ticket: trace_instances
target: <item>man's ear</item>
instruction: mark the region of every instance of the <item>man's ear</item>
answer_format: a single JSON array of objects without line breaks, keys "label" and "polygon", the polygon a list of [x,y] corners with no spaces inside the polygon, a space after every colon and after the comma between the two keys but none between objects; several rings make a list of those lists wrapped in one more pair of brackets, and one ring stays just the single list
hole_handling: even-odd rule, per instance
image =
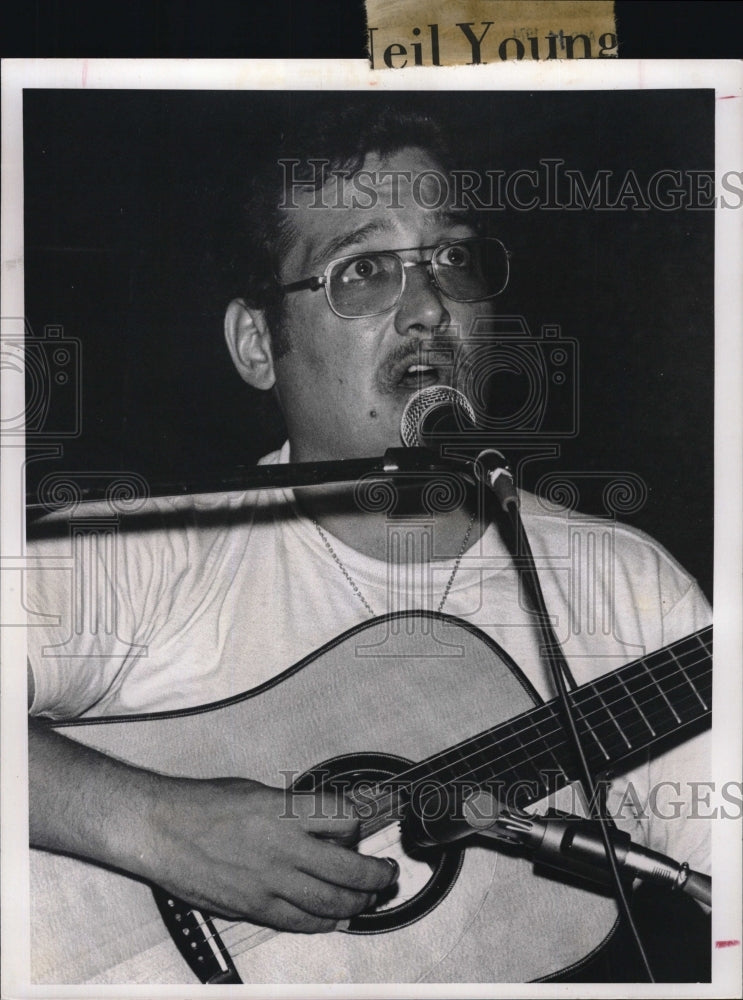
[{"label": "man's ear", "polygon": [[242,299],[235,299],[228,305],[225,316],[225,338],[233,362],[242,379],[255,388],[266,390],[271,389],[275,382],[275,376],[270,331],[263,311],[249,307]]}]

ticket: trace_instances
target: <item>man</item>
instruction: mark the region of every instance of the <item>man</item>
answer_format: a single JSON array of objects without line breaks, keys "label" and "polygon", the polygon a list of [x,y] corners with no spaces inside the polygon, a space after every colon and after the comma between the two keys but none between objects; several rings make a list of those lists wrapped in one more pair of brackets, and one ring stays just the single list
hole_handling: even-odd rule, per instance
[{"label": "man", "polygon": [[[225,699],[263,684],[346,631],[380,614],[419,608],[455,616],[491,635],[514,659],[543,698],[554,696],[529,605],[497,526],[485,522],[476,497],[466,492],[426,513],[424,484],[397,482],[397,508],[376,504],[355,484],[150,502],[155,528],[124,527],[116,541],[116,563],[110,574],[116,609],[116,629],[76,633],[76,645],[50,655],[69,633],[66,613],[86,620],[89,582],[78,580],[73,601],[66,574],[45,573],[36,583],[32,606],[63,617],[59,629],[31,629],[29,668],[31,714],[59,720],[182,709]],[[422,116],[352,107],[345,113],[319,116],[286,138],[282,158],[257,171],[244,240],[252,257],[246,294],[228,305],[225,322],[226,342],[236,370],[251,387],[276,393],[289,441],[265,462],[307,462],[377,456],[399,444],[401,416],[409,398],[422,387],[467,381],[469,331],[486,329],[509,269],[506,250],[464,206],[440,195],[447,153],[439,128]],[[292,932],[331,933],[394,891],[400,865],[356,851],[360,823],[327,792],[322,800],[297,795],[287,819],[285,793],[250,774],[175,778],[80,745],[34,720],[30,732],[32,845],[88,860],[160,886],[204,912]],[[611,526],[611,556],[601,566],[582,557],[565,575],[565,545],[596,537],[597,525],[523,495],[522,513],[542,577],[547,606],[560,628],[566,656],[579,684],[693,632],[709,622],[709,611],[696,586],[658,544],[622,526]],[[637,815],[620,817],[637,837],[699,869],[707,863],[706,829],[684,819],[684,809],[645,811],[650,792],[660,779],[706,778],[705,741],[696,739],[640,767],[611,787],[610,803],[630,802]],[[514,965],[460,945],[457,962],[443,952],[393,978],[482,980],[519,978]],[[365,981],[390,975],[369,961],[355,969],[346,950],[341,969],[257,965],[256,981],[312,978]],[[613,631],[565,628],[577,615],[609,605]],[[245,735],[260,745],[280,720],[265,718],[265,730]],[[591,583],[588,602],[575,591],[575,579]],[[392,937],[363,946],[382,955]],[[548,974],[549,965],[522,973],[526,979]],[[563,957],[563,932],[555,940],[555,959]]]}]

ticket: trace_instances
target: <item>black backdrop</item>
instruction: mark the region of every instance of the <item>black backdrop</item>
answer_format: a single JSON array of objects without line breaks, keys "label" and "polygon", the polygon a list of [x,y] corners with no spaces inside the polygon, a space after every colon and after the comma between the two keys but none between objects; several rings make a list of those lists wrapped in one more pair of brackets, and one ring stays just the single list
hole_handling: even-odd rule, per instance
[{"label": "black backdrop", "polygon": [[[6,3],[0,6],[0,50],[4,56],[128,58],[137,57],[184,58],[357,58],[365,57],[366,27],[363,0],[217,0],[109,0],[36,0],[32,3]],[[666,0],[614,0],[620,58],[740,58],[741,49],[738,7],[726,0]]]},{"label": "black backdrop", "polygon": [[[62,459],[30,463],[29,487],[50,470],[133,470],[153,480],[166,475],[191,479],[200,468],[246,466],[281,441],[282,429],[270,401],[248,390],[231,368],[221,337],[223,305],[242,290],[233,235],[236,201],[254,153],[288,114],[310,115],[318,95],[265,93],[27,91],[24,98],[26,249],[26,312],[36,337],[51,323],[82,343],[82,435],[65,443]],[[580,507],[602,513],[605,473],[630,472],[647,486],[647,500],[624,517],[664,542],[711,593],[713,410],[713,214],[707,210],[495,212],[497,230],[514,255],[512,282],[497,304],[500,313],[522,315],[536,335],[543,324],[559,325],[563,336],[577,341],[579,435],[560,441],[560,459],[531,463],[524,468],[524,484],[533,487],[545,473],[579,471]],[[590,178],[599,170],[611,170],[614,188],[630,168],[644,181],[657,170],[713,170],[713,93],[636,91],[603,93],[429,94],[422,100],[448,118],[456,144],[495,170],[535,169],[540,158],[558,158]]]}]

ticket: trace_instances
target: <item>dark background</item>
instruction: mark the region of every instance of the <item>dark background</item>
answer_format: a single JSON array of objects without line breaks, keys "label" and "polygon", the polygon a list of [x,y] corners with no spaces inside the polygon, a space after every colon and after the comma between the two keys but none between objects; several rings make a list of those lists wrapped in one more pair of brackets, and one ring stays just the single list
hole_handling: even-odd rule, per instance
[{"label": "dark background", "polygon": [[[228,473],[280,444],[284,434],[272,401],[246,387],[231,367],[222,338],[223,306],[242,290],[235,224],[240,192],[254,154],[288,116],[308,116],[328,95],[264,93],[25,91],[26,312],[36,338],[52,323],[82,343],[82,435],[64,442],[64,458],[29,464],[29,488],[49,472],[79,470],[134,471],[149,479],[193,480],[205,468]],[[713,410],[713,212],[695,210],[651,211],[493,212],[494,229],[513,253],[512,281],[497,303],[498,313],[522,315],[535,335],[544,323],[560,325],[562,336],[577,341],[578,375],[574,389],[580,408],[578,437],[560,440],[560,458],[532,462],[523,469],[523,484],[532,489],[544,474],[566,473],[579,488],[577,504],[587,512],[606,513],[603,494],[611,474],[629,472],[646,483],[648,500],[623,516],[663,542],[711,593]],[[535,169],[541,157],[559,158],[591,178],[597,170],[611,170],[614,191],[630,168],[643,183],[658,169],[713,170],[713,93],[709,92],[636,92],[600,93],[426,94],[419,101],[448,120],[454,145],[467,150],[466,164],[501,169]],[[498,384],[501,414],[527,390],[517,375]],[[555,392],[536,441],[552,439],[565,392]],[[524,458],[524,449],[511,448],[512,459]],[[415,97],[392,95],[389,100],[414,101]]]},{"label": "dark background", "polygon": [[[362,0],[190,0],[74,0],[8,0],[0,8],[0,50],[4,56],[29,57],[360,58],[365,55],[365,20]],[[739,5],[725,0],[616,0],[615,5],[621,58],[740,58],[742,54]]]}]

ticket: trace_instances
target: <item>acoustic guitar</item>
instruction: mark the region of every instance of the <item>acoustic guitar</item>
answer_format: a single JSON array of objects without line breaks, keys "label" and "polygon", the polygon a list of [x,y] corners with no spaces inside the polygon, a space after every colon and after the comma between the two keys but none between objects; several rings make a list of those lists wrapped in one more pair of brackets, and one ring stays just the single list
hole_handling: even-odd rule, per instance
[{"label": "acoustic guitar", "polygon": [[[268,784],[309,790],[334,781],[349,790],[362,818],[362,852],[397,857],[402,870],[396,894],[352,920],[347,930],[321,935],[294,934],[203,914],[157,888],[109,869],[43,850],[31,852],[31,899],[32,980],[37,983],[224,983],[519,982],[549,978],[566,970],[578,970],[604,946],[616,925],[615,901],[602,891],[534,873],[528,861],[487,841],[466,840],[441,849],[410,851],[400,837],[400,815],[422,789],[465,784],[489,786],[513,808],[522,808],[574,780],[577,773],[556,702],[543,703],[512,659],[481,631],[457,618],[437,613],[406,612],[374,619],[352,629],[265,684],[234,697],[187,710],[142,715],[90,718],[54,725],[66,736],[142,767],[189,777],[247,776]],[[711,700],[711,626],[576,689],[572,696],[591,766],[596,775],[625,769],[648,750],[659,750],[709,725]]]}]

